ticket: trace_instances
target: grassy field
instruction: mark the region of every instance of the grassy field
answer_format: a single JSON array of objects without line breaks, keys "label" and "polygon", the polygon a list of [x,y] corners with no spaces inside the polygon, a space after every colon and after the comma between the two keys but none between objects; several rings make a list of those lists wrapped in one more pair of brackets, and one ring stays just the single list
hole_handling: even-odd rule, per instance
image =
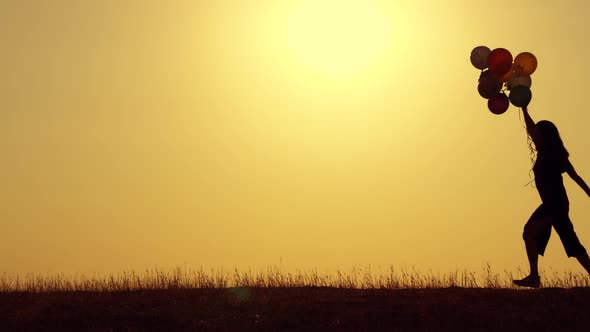
[{"label": "grassy field", "polygon": [[30,276],[21,277],[2,275],[0,279],[0,330],[93,331],[392,331],[585,331],[590,324],[590,292],[588,276],[574,273],[550,274],[544,276],[544,288],[533,290],[512,288],[512,273],[495,274],[488,266],[482,273],[459,272],[442,275],[411,270],[373,269],[369,268],[325,274],[314,271],[287,273],[276,267],[257,272],[177,269],[173,271],[152,270],[141,273],[130,272],[111,276]]}]

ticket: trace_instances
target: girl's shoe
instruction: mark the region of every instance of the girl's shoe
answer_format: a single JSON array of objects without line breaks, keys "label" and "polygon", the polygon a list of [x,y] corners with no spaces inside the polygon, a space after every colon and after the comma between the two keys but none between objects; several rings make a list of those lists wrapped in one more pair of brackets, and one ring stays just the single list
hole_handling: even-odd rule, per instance
[{"label": "girl's shoe", "polygon": [[539,288],[540,286],[540,276],[532,276],[530,275],[520,280],[513,280],[513,284],[524,287]]}]

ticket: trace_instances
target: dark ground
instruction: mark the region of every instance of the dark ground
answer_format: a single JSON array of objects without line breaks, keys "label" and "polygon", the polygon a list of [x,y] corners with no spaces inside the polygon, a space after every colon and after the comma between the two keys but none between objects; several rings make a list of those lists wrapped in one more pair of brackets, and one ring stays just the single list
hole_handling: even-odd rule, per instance
[{"label": "dark ground", "polygon": [[518,331],[590,331],[590,288],[521,290],[499,289],[459,289],[360,290],[325,288],[234,288],[226,289],[162,290],[107,293],[92,292],[30,293],[0,293],[0,331],[23,330],[48,331],[280,331]]}]

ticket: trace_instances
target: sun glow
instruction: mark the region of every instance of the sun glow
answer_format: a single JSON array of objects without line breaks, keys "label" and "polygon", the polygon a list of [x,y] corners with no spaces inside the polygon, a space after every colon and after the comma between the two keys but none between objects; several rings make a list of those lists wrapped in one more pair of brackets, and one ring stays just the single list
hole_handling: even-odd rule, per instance
[{"label": "sun glow", "polygon": [[374,1],[351,0],[347,1],[331,0],[310,0],[298,3],[297,7],[292,10],[286,21],[286,41],[291,54],[297,61],[318,72],[331,75],[338,75],[355,74],[365,71],[379,61],[391,45],[392,41],[392,23],[384,8]]}]

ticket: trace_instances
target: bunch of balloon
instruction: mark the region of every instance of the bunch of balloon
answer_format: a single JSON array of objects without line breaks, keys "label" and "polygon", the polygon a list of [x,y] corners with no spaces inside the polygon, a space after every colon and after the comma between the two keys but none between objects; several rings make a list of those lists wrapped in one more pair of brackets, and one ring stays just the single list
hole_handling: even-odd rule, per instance
[{"label": "bunch of balloon", "polygon": [[497,48],[493,50],[485,46],[478,46],[473,49],[471,53],[470,59],[473,66],[481,71],[478,83],[478,91],[480,96],[488,100],[488,109],[494,114],[499,115],[505,113],[509,107],[510,102],[517,107],[527,107],[533,97],[530,89],[532,84],[531,76],[535,71],[537,67],[537,59],[532,53],[526,52],[520,53],[514,58],[508,50],[503,48]]}]

